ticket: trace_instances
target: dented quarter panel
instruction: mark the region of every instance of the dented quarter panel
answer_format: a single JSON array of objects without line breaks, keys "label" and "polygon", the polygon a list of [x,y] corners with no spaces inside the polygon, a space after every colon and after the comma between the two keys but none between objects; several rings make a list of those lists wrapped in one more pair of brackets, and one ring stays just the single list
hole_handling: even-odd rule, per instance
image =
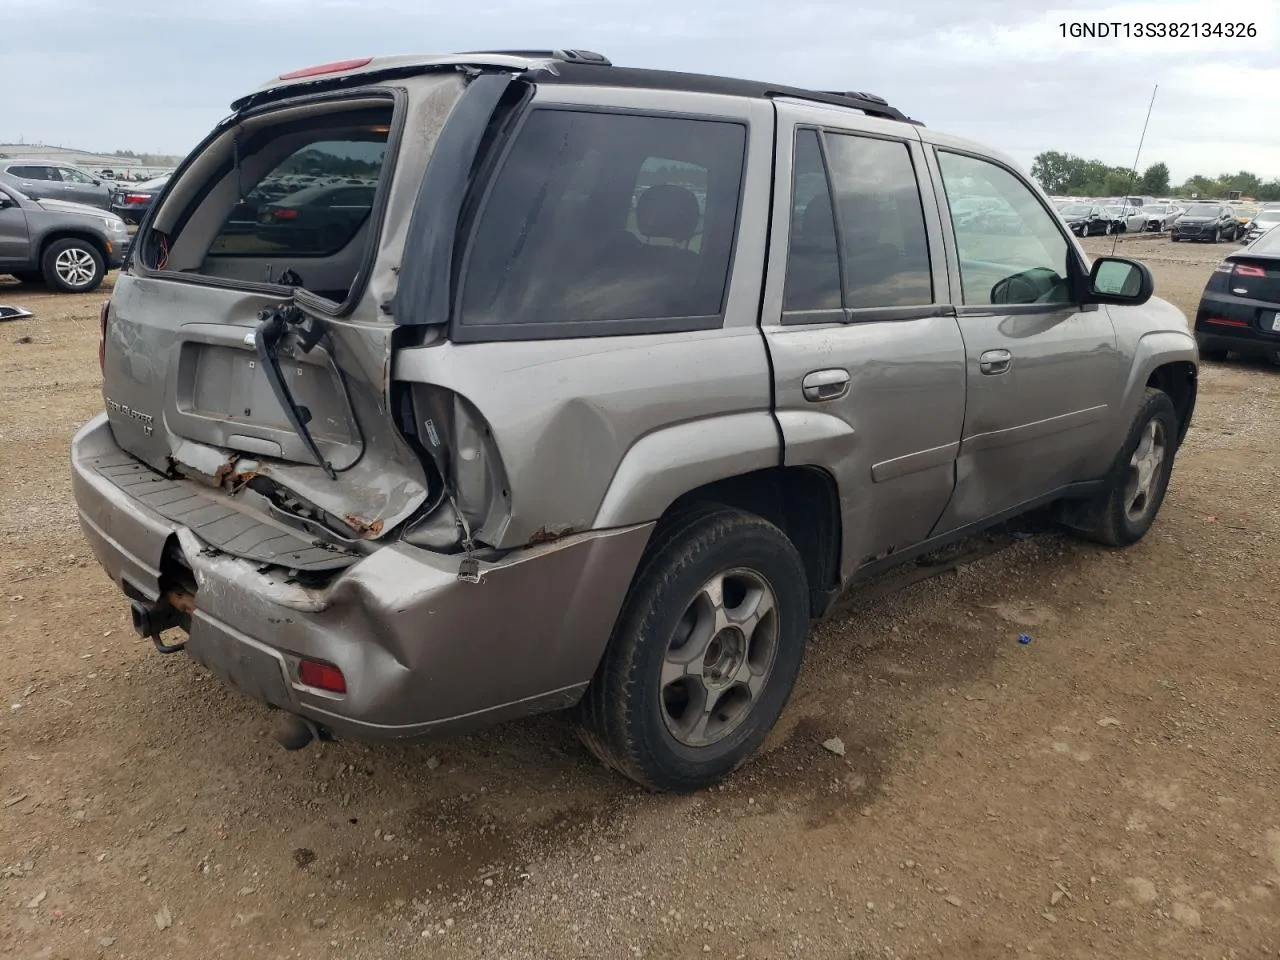
[{"label": "dented quarter panel", "polygon": [[[528,543],[539,530],[573,529],[655,520],[682,491],[679,483],[657,484],[646,490],[634,486],[659,477],[664,467],[682,468],[681,481],[706,482],[747,470],[779,464],[777,433],[771,422],[768,364],[758,329],[736,327],[690,333],[564,340],[454,344],[450,342],[397,352],[395,379],[438,386],[463,394],[490,428],[510,485],[510,518],[496,547],[512,547]],[[664,431],[668,439],[647,439]],[[642,465],[650,450],[656,459]],[[608,494],[610,508],[600,512]]]}]

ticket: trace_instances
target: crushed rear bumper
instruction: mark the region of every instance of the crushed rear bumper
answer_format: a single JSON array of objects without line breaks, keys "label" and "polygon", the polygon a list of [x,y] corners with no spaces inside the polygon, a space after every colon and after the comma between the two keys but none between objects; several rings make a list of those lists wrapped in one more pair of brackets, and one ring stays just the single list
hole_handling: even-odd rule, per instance
[{"label": "crushed rear bumper", "polygon": [[[100,473],[103,464],[117,464],[122,453],[103,414],[77,432],[71,450],[73,488],[83,532],[100,563],[131,599],[154,604],[168,591],[166,555],[176,552],[196,583],[186,651],[231,687],[255,700],[305,717],[339,736],[376,740],[421,737],[571,705],[584,692],[602,653],[653,525],[590,532],[508,553],[494,562],[481,562],[478,584],[458,579],[460,557],[434,553],[401,543],[390,543],[335,574],[322,588],[291,581],[289,571],[213,550],[187,525],[160,514]],[[299,658],[319,659],[340,667],[346,680],[347,692],[339,696],[303,685],[298,678]]]}]

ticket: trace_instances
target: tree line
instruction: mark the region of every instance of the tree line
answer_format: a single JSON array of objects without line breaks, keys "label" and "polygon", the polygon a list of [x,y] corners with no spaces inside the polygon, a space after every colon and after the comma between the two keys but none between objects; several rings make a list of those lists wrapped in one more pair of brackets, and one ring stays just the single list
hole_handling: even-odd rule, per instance
[{"label": "tree line", "polygon": [[1168,166],[1161,161],[1150,165],[1135,180],[1131,170],[1057,151],[1046,151],[1035,156],[1030,173],[1048,193],[1056,195],[1098,196],[1140,195],[1214,198],[1227,196],[1231,191],[1240,191],[1243,196],[1265,201],[1280,200],[1280,179],[1274,178],[1266,182],[1251,172],[1224,173],[1214,177],[1198,174],[1175,186],[1171,184]]}]

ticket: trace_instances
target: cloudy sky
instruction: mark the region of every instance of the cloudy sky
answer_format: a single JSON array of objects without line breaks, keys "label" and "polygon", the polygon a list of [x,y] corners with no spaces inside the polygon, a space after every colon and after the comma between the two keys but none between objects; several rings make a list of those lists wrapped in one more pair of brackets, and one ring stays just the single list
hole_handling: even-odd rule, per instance
[{"label": "cloudy sky", "polygon": [[[617,64],[719,73],[819,88],[872,90],[927,125],[988,142],[1028,166],[1036,152],[1055,149],[1130,166],[1153,85],[1160,87],[1140,165],[1165,160],[1177,182],[1192,174],[1250,169],[1267,179],[1280,176],[1280,126],[1274,96],[1280,85],[1280,2],[1274,0],[1117,3],[1106,0],[1056,0],[1060,8],[1042,12],[1029,0],[907,0],[862,7],[857,0],[722,0],[716,4],[661,0],[625,4],[619,0],[473,0],[445,5],[427,0],[179,0],[147,4],[90,0],[4,0],[0,21],[6,34],[5,75],[21,92],[7,91],[0,113],[0,142],[40,142],[86,149],[185,153],[227,111],[230,100],[285,70],[356,55],[574,46],[602,51]],[[1232,22],[1257,24],[1254,39],[1075,39],[1062,36],[1061,22],[1215,21],[1229,13]]]}]

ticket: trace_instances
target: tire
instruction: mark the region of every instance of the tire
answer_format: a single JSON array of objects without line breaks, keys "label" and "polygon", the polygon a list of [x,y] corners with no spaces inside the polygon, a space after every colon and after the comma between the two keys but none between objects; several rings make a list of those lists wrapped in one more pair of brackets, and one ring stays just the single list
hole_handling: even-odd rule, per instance
[{"label": "tire", "polygon": [[1215,245],[1221,241],[1222,233],[1221,228],[1216,228],[1212,236],[1211,240]]},{"label": "tire", "polygon": [[46,283],[50,289],[67,293],[86,293],[95,290],[101,283],[105,275],[105,263],[101,254],[91,242],[76,237],[56,241],[49,245],[42,257],[42,272]]},{"label": "tire", "polygon": [[1103,235],[1108,236],[1112,233],[1112,226],[1110,222],[1104,224]]},{"label": "tire", "polygon": [[1171,242],[1175,243],[1180,242],[1180,238],[1176,236],[1171,235],[1170,240],[1171,238]]},{"label": "tire", "polygon": [[[1152,526],[1165,497],[1177,448],[1179,426],[1175,409],[1168,395],[1154,388],[1148,388],[1124,443],[1109,473],[1104,490],[1090,500],[1064,505],[1062,517],[1065,526],[1079,536],[1113,547],[1127,547],[1141,540]],[[1153,463],[1151,456],[1154,447],[1159,449],[1158,460]]]},{"label": "tire", "polygon": [[[809,625],[809,593],[803,562],[794,545],[776,526],[757,516],[712,504],[687,511],[659,527],[637,571],[602,661],[578,710],[579,733],[588,749],[606,765],[653,791],[690,792],[710,787],[747,761],[766,737],[787,702],[801,666]],[[734,627],[735,614],[749,621],[772,594],[773,607],[746,630]],[[730,627],[714,631],[716,583]],[[698,706],[714,695],[709,713]]]}]

